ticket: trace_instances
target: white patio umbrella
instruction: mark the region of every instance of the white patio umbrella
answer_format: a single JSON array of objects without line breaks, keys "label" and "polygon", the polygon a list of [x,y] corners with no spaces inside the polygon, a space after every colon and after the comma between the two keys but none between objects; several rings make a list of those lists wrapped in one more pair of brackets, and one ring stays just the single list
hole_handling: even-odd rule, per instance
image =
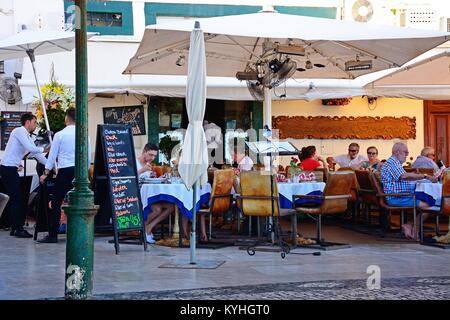
[{"label": "white patio umbrella", "polygon": [[[209,76],[235,77],[237,71],[243,71],[250,65],[255,65],[259,62],[267,63],[273,57],[288,57],[297,64],[296,72],[291,76],[298,79],[325,78],[350,79],[365,74],[389,68],[398,67],[424,52],[450,39],[448,33],[393,27],[284,14],[270,11],[248,14],[198,19],[205,35],[205,46],[208,72]],[[147,26],[141,43],[136,53],[125,70],[123,74],[150,74],[179,75],[186,74],[186,66],[181,61],[187,57],[189,49],[189,37],[192,21],[181,20],[175,22]],[[268,88],[265,89],[266,124],[270,124],[270,99]]]},{"label": "white patio umbrella", "polygon": [[407,65],[393,72],[367,84],[364,88],[367,95],[388,97],[407,98],[430,100],[445,100],[450,99],[450,50],[447,49],[437,54],[428,55],[413,63]]},{"label": "white patio umbrella", "polygon": [[[35,67],[35,56],[65,51],[72,51],[75,46],[75,32],[41,31],[23,30],[23,31],[8,37],[0,41],[0,61],[28,57],[30,59],[38,92],[42,107],[47,131],[50,132],[50,128],[46,112],[45,104],[40,90],[40,86]],[[93,34],[88,35],[90,38]],[[50,141],[51,143],[51,137],[49,134]]]},{"label": "white patio umbrella", "polygon": [[190,261],[191,265],[196,263],[195,255],[196,231],[196,198],[198,185],[204,185],[207,181],[208,156],[206,139],[203,127],[203,122],[206,104],[206,65],[204,41],[203,33],[200,27],[199,22],[195,22],[195,29],[191,32],[186,94],[186,102],[189,124],[186,132],[179,164],[179,172],[184,183],[188,189],[193,188],[193,198],[192,221],[190,244],[191,252]]}]

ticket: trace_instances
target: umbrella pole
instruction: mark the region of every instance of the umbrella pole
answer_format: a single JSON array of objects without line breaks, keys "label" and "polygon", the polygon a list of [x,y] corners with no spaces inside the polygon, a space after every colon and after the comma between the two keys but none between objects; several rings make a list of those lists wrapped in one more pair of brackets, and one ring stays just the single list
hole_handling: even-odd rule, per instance
[{"label": "umbrella pole", "polygon": [[267,88],[269,87],[264,87],[264,118],[265,116],[264,122],[269,128],[270,130],[272,127],[272,108],[271,93],[271,89]]},{"label": "umbrella pole", "polygon": [[196,206],[197,186],[197,182],[195,182],[193,186],[193,199],[192,220],[191,233],[190,242],[190,264],[196,264]]},{"label": "umbrella pole", "polygon": [[49,139],[50,144],[52,144],[52,139],[50,131],[50,128],[46,111],[46,107],[45,104],[40,88],[40,86],[35,67],[34,60],[35,62],[34,50],[31,49],[26,51],[30,59],[36,84],[39,97],[41,104],[42,109],[47,132]]}]

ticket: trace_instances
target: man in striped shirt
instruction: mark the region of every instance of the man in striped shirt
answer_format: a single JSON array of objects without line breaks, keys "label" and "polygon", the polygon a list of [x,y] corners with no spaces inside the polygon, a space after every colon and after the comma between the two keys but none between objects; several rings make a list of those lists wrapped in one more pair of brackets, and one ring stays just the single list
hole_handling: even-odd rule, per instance
[{"label": "man in striped shirt", "polygon": [[[403,143],[399,142],[394,144],[392,151],[392,155],[384,164],[381,169],[381,180],[384,193],[388,194],[403,193],[408,193],[412,196],[387,196],[386,201],[388,205],[402,207],[414,205],[413,196],[415,189],[415,180],[427,179],[435,183],[435,178],[426,174],[408,173],[403,169],[402,165],[409,154],[408,147]],[[402,226],[406,237],[413,237],[412,226],[411,224],[406,224]],[[426,203],[416,199],[415,207],[424,208],[430,207]],[[424,217],[426,219],[425,214]]]}]

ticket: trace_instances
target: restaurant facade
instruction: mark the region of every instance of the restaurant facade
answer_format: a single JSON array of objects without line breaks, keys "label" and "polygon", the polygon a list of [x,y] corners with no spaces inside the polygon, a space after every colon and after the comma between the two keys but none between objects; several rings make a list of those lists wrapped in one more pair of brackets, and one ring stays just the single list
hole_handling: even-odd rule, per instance
[{"label": "restaurant facade", "polygon": [[[121,74],[138,47],[146,25],[176,20],[258,12],[264,8],[253,1],[244,6],[237,2],[192,4],[187,1],[159,2],[137,1],[88,1],[88,31],[98,33],[88,41],[89,67],[89,134],[91,142],[95,141],[96,125],[116,120],[126,113],[133,115],[140,121],[140,129],[134,137],[137,153],[147,141],[157,143],[166,134],[175,135],[187,126],[184,79],[180,77],[148,76],[129,76]],[[354,95],[349,86],[337,86],[329,89],[341,96],[347,92],[349,99],[333,100],[316,99],[311,101],[293,99],[291,92],[314,90],[320,82],[303,81],[294,89],[288,85],[276,89],[273,93],[272,122],[281,139],[287,139],[299,148],[309,145],[315,145],[319,154],[325,157],[346,153],[349,142],[358,142],[364,155],[366,147],[375,146],[379,149],[380,160],[389,157],[392,145],[398,141],[407,141],[411,156],[416,157],[424,145],[433,145],[445,163],[449,163],[448,140],[448,116],[450,112],[450,105],[447,101],[435,102],[415,99],[372,97]],[[264,107],[262,101],[254,101],[248,92],[245,83],[227,79],[208,80],[208,96],[205,119],[219,125],[227,142],[236,130],[261,130],[264,122]],[[16,32],[18,24],[26,24],[29,29],[62,30],[69,26],[73,18],[73,0],[47,0],[37,3],[23,0],[3,1],[6,6],[10,5],[14,14],[0,17],[2,24],[10,26],[4,32]],[[282,13],[304,15],[333,19],[344,19],[345,11],[341,1],[308,1],[279,1],[280,5],[275,5],[274,9]],[[75,71],[74,51],[37,57],[37,70],[42,83],[49,82],[49,71],[53,68],[57,80],[70,87],[74,87]],[[32,111],[30,104],[36,94],[30,64],[24,60],[23,76],[19,83],[22,89],[23,101],[13,105],[0,102],[1,110]],[[322,88],[324,98],[328,96],[326,90]]]}]

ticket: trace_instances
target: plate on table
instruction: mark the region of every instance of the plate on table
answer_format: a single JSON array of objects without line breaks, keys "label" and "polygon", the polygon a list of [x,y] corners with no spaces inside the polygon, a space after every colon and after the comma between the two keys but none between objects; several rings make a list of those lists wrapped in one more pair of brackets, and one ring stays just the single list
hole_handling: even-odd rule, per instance
[{"label": "plate on table", "polygon": [[140,180],[142,183],[151,184],[159,184],[166,183],[166,179],[162,178],[144,178]]}]

